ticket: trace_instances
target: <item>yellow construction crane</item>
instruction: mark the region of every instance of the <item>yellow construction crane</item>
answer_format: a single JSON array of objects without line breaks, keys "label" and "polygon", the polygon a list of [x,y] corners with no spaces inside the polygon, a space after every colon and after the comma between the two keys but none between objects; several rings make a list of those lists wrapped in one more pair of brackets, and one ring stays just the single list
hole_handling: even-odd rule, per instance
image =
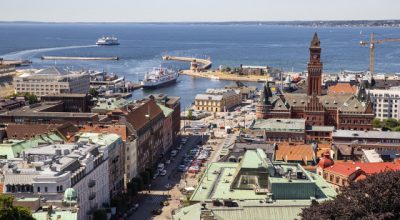
[{"label": "yellow construction crane", "polygon": [[371,77],[373,77],[374,71],[374,52],[375,44],[380,44],[386,42],[400,42],[400,38],[388,38],[379,40],[375,40],[374,37],[374,33],[371,33],[370,36],[370,40],[368,41],[360,41],[360,45],[362,46],[366,46],[369,45],[370,51],[370,68]]}]

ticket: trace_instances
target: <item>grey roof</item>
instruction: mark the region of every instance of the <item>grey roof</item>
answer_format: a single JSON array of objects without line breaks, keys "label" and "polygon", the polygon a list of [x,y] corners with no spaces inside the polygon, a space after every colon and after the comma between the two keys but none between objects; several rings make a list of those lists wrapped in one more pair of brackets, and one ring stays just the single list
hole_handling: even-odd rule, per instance
[{"label": "grey roof", "polygon": [[311,131],[318,131],[327,132],[331,132],[335,130],[335,127],[333,126],[312,126],[306,130]]},{"label": "grey roof", "polygon": [[276,119],[273,118],[269,119],[257,119],[252,126],[252,129],[261,129],[266,130],[270,132],[275,132],[273,131],[280,132],[304,132],[305,128],[305,119]]},{"label": "grey roof", "polygon": [[34,177],[38,176],[40,174],[38,173],[36,174],[10,174],[4,175],[4,185],[11,184],[9,185],[18,184],[31,184],[33,181]]},{"label": "grey roof", "polygon": [[332,133],[332,137],[335,138],[351,138],[358,139],[356,138],[369,139],[396,139],[400,140],[400,132],[380,131],[366,131],[346,130],[337,130]]},{"label": "grey roof", "polygon": [[195,100],[208,100],[219,101],[223,99],[223,96],[221,95],[204,94],[203,94],[198,94],[195,96]]},{"label": "grey roof", "polygon": [[38,75],[55,75],[62,76],[71,74],[71,72],[65,70],[57,67],[52,66],[54,67],[51,67],[44,69],[41,70],[36,73]]}]

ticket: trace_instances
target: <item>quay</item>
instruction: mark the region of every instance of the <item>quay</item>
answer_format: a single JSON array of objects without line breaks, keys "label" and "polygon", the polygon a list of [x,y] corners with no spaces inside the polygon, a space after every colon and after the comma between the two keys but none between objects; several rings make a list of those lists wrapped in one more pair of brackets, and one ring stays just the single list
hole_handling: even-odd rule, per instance
[{"label": "quay", "polygon": [[[186,62],[190,62],[191,64],[191,65],[190,69],[192,70],[201,71],[210,69],[212,65],[212,63],[210,59],[201,59],[189,57],[185,57],[169,56],[162,56],[163,60],[169,60]],[[200,64],[202,65],[199,65]]]},{"label": "quay", "polygon": [[186,75],[194,77],[208,78],[212,80],[221,80],[234,81],[255,82],[265,82],[268,80],[269,76],[248,75],[240,75],[225,73],[219,71],[213,70],[211,71],[199,72],[191,70],[184,70],[179,73],[185,75]]},{"label": "quay", "polygon": [[31,62],[33,61],[27,60],[4,60],[0,58],[0,65],[17,66],[15,67],[22,66],[28,66],[33,63]]},{"label": "quay", "polygon": [[86,60],[90,61],[97,60],[119,60],[119,57],[74,57],[56,56],[42,56],[41,59],[44,60]]}]

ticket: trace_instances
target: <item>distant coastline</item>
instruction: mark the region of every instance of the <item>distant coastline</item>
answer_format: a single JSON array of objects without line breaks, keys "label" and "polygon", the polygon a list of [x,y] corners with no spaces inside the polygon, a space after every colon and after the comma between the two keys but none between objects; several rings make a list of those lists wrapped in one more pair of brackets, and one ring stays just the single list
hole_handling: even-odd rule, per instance
[{"label": "distant coastline", "polygon": [[132,24],[175,25],[183,24],[192,25],[256,25],[261,26],[265,25],[276,26],[286,26],[309,27],[392,27],[396,28],[400,27],[400,19],[391,19],[387,20],[326,20],[304,21],[242,21],[208,22],[147,22],[52,22],[30,21],[0,21],[0,24]]}]

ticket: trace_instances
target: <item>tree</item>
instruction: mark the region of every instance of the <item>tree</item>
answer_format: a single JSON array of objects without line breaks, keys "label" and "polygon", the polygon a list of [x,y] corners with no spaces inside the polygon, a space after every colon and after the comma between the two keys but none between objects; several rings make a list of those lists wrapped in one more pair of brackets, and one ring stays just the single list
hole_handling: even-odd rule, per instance
[{"label": "tree", "polygon": [[190,109],[188,111],[188,120],[192,120],[193,118],[193,111],[194,110]]},{"label": "tree", "polygon": [[25,98],[28,100],[29,104],[33,104],[38,102],[38,99],[36,95],[29,93],[25,93]]},{"label": "tree", "polygon": [[335,199],[321,203],[313,202],[309,208],[305,208],[300,215],[304,220],[335,219],[400,219],[400,171],[388,171],[369,176],[363,180],[355,182],[351,182],[349,186],[342,189],[342,193],[338,195]]},{"label": "tree", "polygon": [[13,206],[13,197],[11,196],[1,196],[0,194],[0,220],[18,219],[21,220],[34,220],[29,209],[25,207],[21,207],[17,206],[18,207]]},{"label": "tree", "polygon": [[132,179],[131,182],[136,182],[138,187],[138,191],[140,191],[144,189],[144,187],[143,180],[140,178],[136,177]]},{"label": "tree", "polygon": [[391,129],[396,127],[400,125],[399,124],[397,120],[392,118],[387,119],[383,120],[383,122],[382,122],[384,127],[387,127]]},{"label": "tree", "polygon": [[145,171],[140,174],[140,175],[143,181],[143,184],[146,185],[150,184],[150,173],[147,171]]},{"label": "tree", "polygon": [[381,128],[382,127],[381,122],[381,120],[377,118],[374,118],[372,122],[373,126],[376,128]]},{"label": "tree", "polygon": [[109,219],[107,217],[107,213],[105,209],[96,209],[93,213],[93,219],[100,220],[105,220]]},{"label": "tree", "polygon": [[89,90],[89,94],[94,97],[96,97],[100,94],[99,93],[95,88],[90,88]]}]

